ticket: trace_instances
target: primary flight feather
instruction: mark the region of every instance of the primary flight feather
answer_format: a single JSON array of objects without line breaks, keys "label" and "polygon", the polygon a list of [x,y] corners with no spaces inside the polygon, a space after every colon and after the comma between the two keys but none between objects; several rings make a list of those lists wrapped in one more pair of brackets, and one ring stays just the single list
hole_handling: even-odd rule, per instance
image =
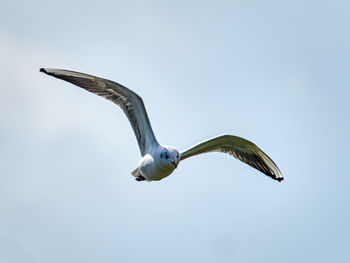
[{"label": "primary flight feather", "polygon": [[263,152],[260,148],[253,143],[243,138],[231,135],[223,135],[206,140],[195,145],[183,151],[179,151],[172,147],[159,144],[153,132],[142,98],[137,94],[131,90],[120,84],[109,80],[86,74],[72,71],[59,69],[41,68],[40,71],[52,76],[69,82],[109,100],[121,107],[129,120],[137,140],[142,157],[137,168],[131,174],[136,177],[136,181],[151,181],[160,180],[170,175],[178,165],[180,161],[184,160],[195,155],[211,152],[219,152],[226,153],[236,158],[260,171],[275,180],[282,181],[283,177],[277,166],[268,155]]}]

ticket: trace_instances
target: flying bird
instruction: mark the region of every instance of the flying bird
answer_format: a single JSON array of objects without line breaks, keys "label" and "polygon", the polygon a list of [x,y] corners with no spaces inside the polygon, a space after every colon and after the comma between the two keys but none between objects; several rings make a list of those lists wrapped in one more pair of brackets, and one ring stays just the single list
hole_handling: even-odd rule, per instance
[{"label": "flying bird", "polygon": [[282,181],[283,177],[279,169],[269,156],[253,143],[243,138],[227,134],[208,139],[192,146],[182,151],[178,151],[175,147],[159,144],[153,132],[142,98],[137,94],[123,85],[110,80],[82,73],[61,69],[41,68],[40,71],[49,75],[69,82],[115,103],[123,110],[129,120],[137,140],[142,158],[139,162],[138,167],[131,172],[137,181],[158,181],[170,175],[178,166],[180,162],[190,157],[200,154],[211,152],[219,152],[226,153],[249,165],[275,180]]}]

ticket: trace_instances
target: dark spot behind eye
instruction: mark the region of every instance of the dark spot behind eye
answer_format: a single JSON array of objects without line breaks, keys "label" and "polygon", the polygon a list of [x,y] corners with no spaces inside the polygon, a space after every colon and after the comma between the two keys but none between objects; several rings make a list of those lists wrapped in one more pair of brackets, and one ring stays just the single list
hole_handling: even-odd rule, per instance
[{"label": "dark spot behind eye", "polygon": [[165,157],[167,160],[169,158],[168,154],[166,154]]},{"label": "dark spot behind eye", "polygon": [[163,153],[161,153],[160,157],[163,158]]}]

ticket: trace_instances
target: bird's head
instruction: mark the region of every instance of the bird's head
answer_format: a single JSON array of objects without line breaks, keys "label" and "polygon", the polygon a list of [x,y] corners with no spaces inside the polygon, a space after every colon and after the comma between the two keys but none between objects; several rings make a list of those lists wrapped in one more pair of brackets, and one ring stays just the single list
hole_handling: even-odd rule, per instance
[{"label": "bird's head", "polygon": [[164,147],[160,153],[160,159],[161,161],[164,165],[172,167],[173,169],[177,168],[177,166],[180,160],[180,156],[179,151],[172,147],[167,146],[165,147]]}]

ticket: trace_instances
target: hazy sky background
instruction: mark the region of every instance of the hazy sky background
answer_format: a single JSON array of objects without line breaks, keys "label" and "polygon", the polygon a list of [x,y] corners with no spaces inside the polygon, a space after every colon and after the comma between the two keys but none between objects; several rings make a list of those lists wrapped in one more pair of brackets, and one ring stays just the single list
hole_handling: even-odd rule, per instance
[{"label": "hazy sky background", "polygon": [[[0,263],[123,262],[348,262],[350,226],[349,162],[350,36],[350,1],[86,1],[16,1],[3,1],[0,5],[0,243]],[[113,104],[70,84],[39,73],[39,67],[56,67],[89,73],[117,81],[134,90],[143,97],[155,133],[159,142],[183,149],[206,138],[225,133],[241,136],[254,142],[273,158],[285,176],[285,181],[281,183],[274,181],[248,166],[224,154],[206,154],[184,161],[170,177],[154,183],[136,182],[130,173],[137,165],[140,157],[135,137],[124,113]]]}]

